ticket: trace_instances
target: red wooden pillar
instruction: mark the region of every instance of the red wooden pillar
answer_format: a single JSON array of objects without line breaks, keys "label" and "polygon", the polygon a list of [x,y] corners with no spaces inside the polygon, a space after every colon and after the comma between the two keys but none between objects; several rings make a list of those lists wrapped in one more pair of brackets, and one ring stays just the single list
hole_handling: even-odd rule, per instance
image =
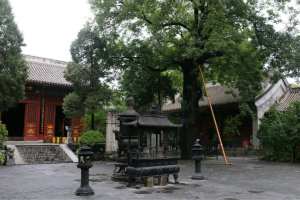
[{"label": "red wooden pillar", "polygon": [[40,111],[40,96],[36,94],[26,94],[26,100],[22,101],[25,103],[25,110],[24,127],[24,131],[23,136],[24,134],[24,140],[37,140],[40,138],[38,137],[39,131]]}]

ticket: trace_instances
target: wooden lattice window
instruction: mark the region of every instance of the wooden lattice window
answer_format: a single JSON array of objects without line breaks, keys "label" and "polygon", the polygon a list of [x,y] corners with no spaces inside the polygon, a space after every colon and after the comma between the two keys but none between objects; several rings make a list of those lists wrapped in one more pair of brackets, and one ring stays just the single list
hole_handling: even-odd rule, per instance
[{"label": "wooden lattice window", "polygon": [[37,124],[38,122],[38,113],[39,105],[37,104],[28,104],[28,108],[27,108],[28,110],[27,123],[32,123]]},{"label": "wooden lattice window", "polygon": [[55,122],[55,116],[56,106],[54,105],[49,105],[47,106],[47,110],[46,123],[49,124],[54,124]]},{"label": "wooden lattice window", "polygon": [[79,126],[81,121],[81,118],[73,118],[71,121],[71,126],[76,127],[74,126]]},{"label": "wooden lattice window", "polygon": [[26,94],[26,100],[30,101],[39,102],[39,95],[35,94]]}]

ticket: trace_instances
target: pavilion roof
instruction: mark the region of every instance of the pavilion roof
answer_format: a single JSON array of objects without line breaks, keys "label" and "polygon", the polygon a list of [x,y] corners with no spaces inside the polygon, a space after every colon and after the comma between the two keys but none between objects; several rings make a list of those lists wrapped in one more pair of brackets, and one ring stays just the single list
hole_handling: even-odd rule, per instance
[{"label": "pavilion roof", "polygon": [[145,113],[140,115],[138,115],[136,120],[129,122],[124,122],[123,125],[130,126],[146,127],[150,127],[155,128],[153,127],[166,128],[178,128],[183,126],[180,124],[175,124],[170,121],[166,115],[158,114]]},{"label": "pavilion roof", "polygon": [[[238,102],[239,97],[235,98],[232,94],[228,94],[229,91],[233,90],[233,92],[237,94],[237,90],[226,87],[219,84],[215,84],[210,83],[206,84],[208,92],[212,105],[222,105],[227,104],[234,103]],[[164,104],[162,108],[163,112],[174,111],[180,110],[181,108],[181,104],[182,98],[178,94],[175,98],[175,102],[169,101],[168,102]],[[200,108],[209,106],[208,101],[206,95],[201,99],[199,100],[198,104]]]},{"label": "pavilion roof", "polygon": [[33,83],[43,85],[51,86],[68,87],[72,87],[72,84],[65,79],[63,73],[67,65],[67,62],[44,58],[32,56],[24,55],[24,56],[29,68],[29,74],[27,79],[26,80],[27,83]]},{"label": "pavilion roof", "polygon": [[288,92],[286,94],[275,107],[278,111],[284,111],[290,104],[291,103],[295,101],[300,101],[300,87],[296,87],[298,88],[290,88]]}]

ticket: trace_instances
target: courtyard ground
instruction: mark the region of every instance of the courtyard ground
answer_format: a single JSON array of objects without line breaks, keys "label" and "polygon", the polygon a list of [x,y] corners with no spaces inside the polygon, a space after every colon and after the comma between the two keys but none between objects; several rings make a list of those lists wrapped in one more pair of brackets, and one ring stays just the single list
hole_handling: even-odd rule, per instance
[{"label": "courtyard ground", "polygon": [[125,183],[113,182],[110,177],[114,168],[113,162],[93,162],[94,166],[90,170],[90,186],[94,189],[95,195],[87,197],[77,197],[74,192],[80,185],[80,169],[77,168],[76,163],[29,165],[20,165],[9,167],[0,167],[0,200],[36,199],[40,200],[49,199],[55,200],[56,199],[66,200],[71,199],[85,199],[92,200],[96,199],[111,200],[140,199],[147,200],[182,199],[191,200],[195,199],[212,200],[231,200],[250,199],[277,200],[300,199],[300,165],[298,164],[267,162],[260,161],[254,157],[228,157],[229,166],[224,165],[223,159],[221,157],[217,160],[214,159],[202,161],[202,170],[205,180],[194,180],[190,179],[194,172],[194,161],[180,161],[179,184],[173,184],[173,178],[170,179],[171,183],[166,186],[155,186],[151,188],[144,187],[140,189],[133,187],[128,188]]}]

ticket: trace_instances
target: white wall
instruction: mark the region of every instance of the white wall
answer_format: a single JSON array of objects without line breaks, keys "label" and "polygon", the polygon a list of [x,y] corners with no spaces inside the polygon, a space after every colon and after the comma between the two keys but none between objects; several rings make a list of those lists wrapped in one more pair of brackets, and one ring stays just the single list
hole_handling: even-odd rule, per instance
[{"label": "white wall", "polygon": [[257,131],[261,122],[260,120],[264,115],[270,108],[272,106],[278,103],[279,103],[280,98],[281,98],[286,94],[288,89],[288,85],[286,85],[285,81],[281,80],[280,79],[277,83],[272,86],[269,87],[265,92],[265,93],[257,97],[255,103],[257,110],[257,119],[253,119],[253,146],[257,148],[259,147],[259,141],[257,137]]}]

